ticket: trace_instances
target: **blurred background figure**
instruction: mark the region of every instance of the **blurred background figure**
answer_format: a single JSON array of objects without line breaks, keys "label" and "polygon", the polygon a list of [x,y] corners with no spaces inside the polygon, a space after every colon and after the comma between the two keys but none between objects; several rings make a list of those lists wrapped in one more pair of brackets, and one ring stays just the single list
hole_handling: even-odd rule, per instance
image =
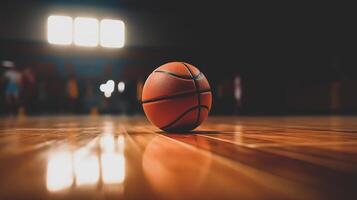
[{"label": "blurred background figure", "polygon": [[86,90],[85,88],[84,106],[85,113],[88,113],[92,115],[97,115],[98,113],[98,108],[100,99],[99,99],[97,95],[95,95],[93,85],[92,87],[91,83],[87,83]]},{"label": "blurred background figure", "polygon": [[16,70],[15,65],[10,65],[7,67],[7,71],[3,74],[5,85],[5,109],[8,114],[12,115],[17,113],[17,111],[19,104],[20,93],[21,83],[21,73],[17,68]]},{"label": "blurred background figure", "polygon": [[126,86],[125,82],[121,81],[119,81],[119,83],[117,85],[117,91],[115,94],[115,98],[113,98],[113,104],[115,105],[116,111],[117,113],[124,114],[129,114],[131,108],[130,105],[128,93],[125,90],[127,86]]},{"label": "blurred background figure", "polygon": [[74,75],[72,74],[68,80],[67,83],[66,88],[68,104],[68,107],[71,113],[74,113],[79,111],[79,104],[78,100],[79,98],[79,94],[78,83]]},{"label": "blurred background figure", "polygon": [[234,79],[234,95],[236,102],[236,113],[240,113],[239,112],[242,106],[242,90],[241,77],[238,75],[236,75]]},{"label": "blurred background figure", "polygon": [[22,100],[21,104],[25,107],[25,111],[30,113],[34,111],[36,108],[35,103],[37,94],[36,85],[36,78],[31,68],[27,67],[23,70],[22,79],[22,87],[21,92]]}]

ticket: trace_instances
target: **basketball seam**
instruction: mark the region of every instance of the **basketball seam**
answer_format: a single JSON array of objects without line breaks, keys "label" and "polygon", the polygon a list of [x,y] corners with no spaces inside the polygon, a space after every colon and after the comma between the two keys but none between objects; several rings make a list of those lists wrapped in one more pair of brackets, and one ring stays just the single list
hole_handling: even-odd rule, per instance
[{"label": "basketball seam", "polygon": [[186,114],[196,109],[199,109],[200,112],[200,108],[204,108],[208,110],[209,110],[209,107],[205,105],[197,105],[199,106],[195,106],[190,108],[181,114],[178,116],[180,117],[178,117],[167,125],[163,127],[162,127],[159,129],[166,130],[167,130],[178,121],[183,118]]},{"label": "basketball seam", "polygon": [[[201,96],[199,92],[199,89],[198,84],[196,79],[192,79],[194,80],[194,85],[196,89],[198,104],[199,107],[198,108],[197,118],[195,123],[194,126],[195,127],[199,126],[198,125],[200,116],[201,109],[200,105],[201,107]],[[186,64],[187,63],[182,62],[182,63],[189,72],[192,78],[194,78],[194,76],[190,69],[189,68]]]},{"label": "basketball seam", "polygon": [[194,80],[199,78],[199,77],[203,75],[203,73],[201,72],[197,75],[196,76],[192,76],[188,77],[179,75],[168,71],[160,70],[156,70],[153,72],[158,73],[164,73],[169,75],[172,76],[183,79],[188,80]]},{"label": "basketball seam", "polygon": [[[198,91],[194,91],[190,92],[182,93],[178,94],[169,96],[165,96],[156,98],[148,99],[150,100],[145,100],[141,102],[142,104],[155,102],[158,101],[170,99],[183,97],[188,96],[194,94],[198,93],[196,92]],[[209,89],[205,90],[203,90],[199,91],[199,94],[210,92],[212,91]]]}]

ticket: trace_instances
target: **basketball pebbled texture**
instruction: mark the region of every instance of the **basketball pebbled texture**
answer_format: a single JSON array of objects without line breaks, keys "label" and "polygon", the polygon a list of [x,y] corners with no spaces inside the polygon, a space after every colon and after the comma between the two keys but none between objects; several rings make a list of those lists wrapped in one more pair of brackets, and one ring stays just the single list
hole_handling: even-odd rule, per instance
[{"label": "basketball pebbled texture", "polygon": [[205,76],[197,68],[190,64],[182,62],[170,62],[159,67],[150,74],[144,85],[142,95],[142,103],[145,114],[151,123],[163,130],[169,132],[180,132],[193,130],[197,127],[206,119],[211,108],[212,96],[209,84]]}]

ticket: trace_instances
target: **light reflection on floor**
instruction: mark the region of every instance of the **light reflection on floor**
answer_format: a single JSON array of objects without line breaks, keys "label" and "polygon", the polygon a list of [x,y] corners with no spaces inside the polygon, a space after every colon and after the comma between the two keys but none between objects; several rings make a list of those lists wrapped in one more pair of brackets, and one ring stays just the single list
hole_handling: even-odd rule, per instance
[{"label": "light reflection on floor", "polygon": [[47,189],[54,192],[57,191],[69,188],[73,183],[74,179],[73,177],[72,160],[72,156],[70,152],[66,152],[64,151],[52,155],[49,159],[47,165],[47,181],[46,179],[47,185]]},{"label": "light reflection on floor", "polygon": [[74,151],[70,151],[65,148],[50,154],[47,165],[46,184],[48,192],[59,192],[71,188],[75,189],[76,187],[106,185],[121,184],[125,181],[125,160],[124,151],[125,141],[123,135],[115,136],[113,133],[114,128],[112,123],[105,123],[104,126],[103,132],[99,138],[99,141],[97,138],[83,147]]}]

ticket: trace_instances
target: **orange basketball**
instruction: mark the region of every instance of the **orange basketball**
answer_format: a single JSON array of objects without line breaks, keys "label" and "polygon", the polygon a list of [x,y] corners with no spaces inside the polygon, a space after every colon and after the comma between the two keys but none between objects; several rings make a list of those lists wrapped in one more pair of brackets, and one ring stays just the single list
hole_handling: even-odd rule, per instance
[{"label": "orange basketball", "polygon": [[142,97],[142,104],[145,113],[150,122],[162,130],[170,132],[179,131],[179,132],[192,130],[199,126],[207,117],[211,108],[212,96],[209,84],[205,76],[197,68],[190,64],[182,62],[171,62],[161,66],[152,72],[147,79],[143,88]]}]

